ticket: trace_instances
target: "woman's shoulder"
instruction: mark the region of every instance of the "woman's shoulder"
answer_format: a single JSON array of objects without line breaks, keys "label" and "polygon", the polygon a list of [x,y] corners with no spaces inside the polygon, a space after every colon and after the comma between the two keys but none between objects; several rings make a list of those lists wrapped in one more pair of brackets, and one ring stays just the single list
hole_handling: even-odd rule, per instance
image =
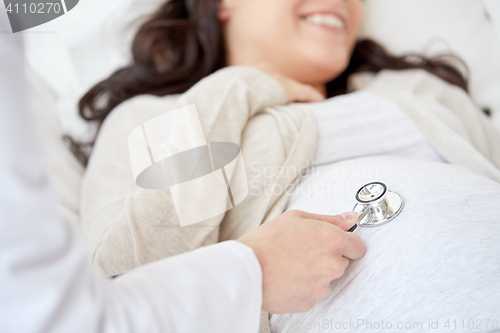
[{"label": "woman's shoulder", "polygon": [[103,156],[108,154],[110,150],[121,150],[128,147],[128,137],[133,130],[147,121],[157,116],[174,109],[179,95],[156,96],[143,94],[144,95],[138,95],[123,102],[114,108],[104,121],[99,131],[92,152],[91,159],[92,161],[99,152],[104,152]]},{"label": "woman's shoulder", "polygon": [[461,88],[448,82],[424,69],[418,68],[404,69],[399,70],[391,69],[383,69],[376,73],[372,72],[362,72],[351,74],[348,80],[348,86],[350,91],[368,88],[374,90],[380,89],[384,90],[388,89],[393,92],[404,91],[413,91],[421,93],[428,92],[434,93],[438,90],[444,90],[467,95],[467,93]]},{"label": "woman's shoulder", "polygon": [[116,106],[108,116],[104,122],[101,130],[105,131],[107,127],[116,127],[132,129],[140,125],[146,121],[157,116],[174,109],[179,98],[180,94],[175,94],[163,96],[159,96],[147,94],[142,94],[133,97]]}]

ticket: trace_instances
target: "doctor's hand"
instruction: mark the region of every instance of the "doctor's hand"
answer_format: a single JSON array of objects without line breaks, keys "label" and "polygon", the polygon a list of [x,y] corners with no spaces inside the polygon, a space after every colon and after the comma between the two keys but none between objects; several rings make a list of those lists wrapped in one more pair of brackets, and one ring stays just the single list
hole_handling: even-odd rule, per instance
[{"label": "doctor's hand", "polygon": [[364,245],[358,235],[346,231],[356,223],[358,215],[354,212],[344,213],[345,218],[340,215],[335,216],[314,214],[296,210],[292,210],[284,213],[278,217],[265,223],[237,240],[253,249],[262,267],[263,279],[263,299],[262,310],[272,313],[285,313],[302,312],[310,310],[318,300],[327,297],[331,290],[330,285],[331,281],[342,276],[349,263],[349,259],[357,259],[362,257],[366,250]]}]

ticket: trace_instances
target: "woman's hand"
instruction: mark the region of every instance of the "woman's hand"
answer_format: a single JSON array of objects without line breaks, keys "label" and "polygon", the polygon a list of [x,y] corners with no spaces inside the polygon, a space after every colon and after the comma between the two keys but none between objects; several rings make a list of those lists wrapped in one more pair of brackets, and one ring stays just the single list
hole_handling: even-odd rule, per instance
[{"label": "woman's hand", "polygon": [[297,102],[319,102],[325,100],[325,98],[320,92],[310,85],[301,83],[297,81],[290,78],[284,76],[280,74],[272,68],[272,66],[267,63],[260,63],[251,66],[258,68],[276,79],[284,88],[286,92],[288,98],[286,103]]},{"label": "woman's hand", "polygon": [[349,259],[357,259],[363,256],[366,249],[358,235],[346,231],[356,223],[358,215],[352,212],[336,216],[312,214],[296,210],[286,212],[273,220],[267,222],[237,240],[253,249],[262,267],[263,279],[263,300],[262,309],[271,313],[285,313],[302,312],[310,310],[318,300],[326,297],[331,291],[330,285],[331,281],[342,276],[349,263]]}]

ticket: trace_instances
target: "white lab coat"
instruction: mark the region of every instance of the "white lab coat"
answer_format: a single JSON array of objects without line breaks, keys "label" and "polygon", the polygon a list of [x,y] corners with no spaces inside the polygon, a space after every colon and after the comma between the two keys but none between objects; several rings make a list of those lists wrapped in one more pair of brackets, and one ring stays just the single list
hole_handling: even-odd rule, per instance
[{"label": "white lab coat", "polygon": [[56,197],[49,184],[44,169],[44,156],[38,143],[34,125],[28,109],[29,88],[23,74],[24,61],[21,36],[10,33],[5,13],[0,12],[0,282],[0,332],[26,333],[31,332],[157,332],[252,333],[258,331],[262,298],[262,274],[260,265],[252,249],[236,241],[229,241],[209,246],[153,263],[125,274],[113,280],[103,278],[91,269],[87,246],[78,230],[61,219],[56,212]]}]

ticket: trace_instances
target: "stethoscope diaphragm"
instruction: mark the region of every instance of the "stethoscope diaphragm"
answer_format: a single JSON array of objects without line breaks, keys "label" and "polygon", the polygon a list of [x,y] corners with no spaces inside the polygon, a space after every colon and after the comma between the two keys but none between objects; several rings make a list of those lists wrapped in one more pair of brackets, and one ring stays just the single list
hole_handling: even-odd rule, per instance
[{"label": "stethoscope diaphragm", "polygon": [[401,212],[404,206],[404,201],[401,195],[395,192],[388,190],[386,185],[381,182],[373,182],[366,184],[357,191],[355,197],[357,203],[354,207],[353,211],[358,213],[358,221],[349,231],[353,232],[358,226],[367,227],[374,227],[382,225],[391,221]]}]

